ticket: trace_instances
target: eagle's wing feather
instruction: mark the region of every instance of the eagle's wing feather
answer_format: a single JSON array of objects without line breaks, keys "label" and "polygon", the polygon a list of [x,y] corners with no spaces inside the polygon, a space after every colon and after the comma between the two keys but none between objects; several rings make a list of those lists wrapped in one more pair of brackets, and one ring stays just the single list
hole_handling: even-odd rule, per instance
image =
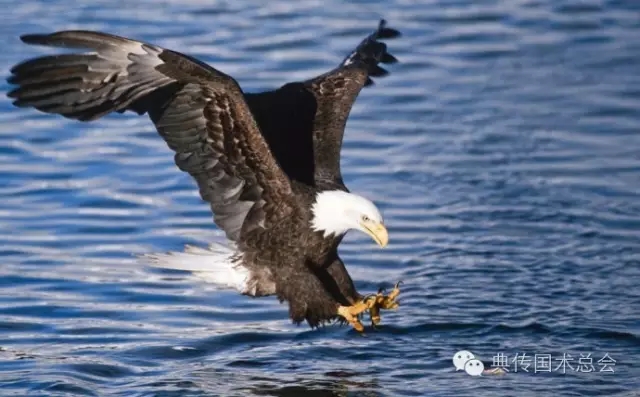
[{"label": "eagle's wing feather", "polygon": [[191,57],[152,45],[104,33],[84,31],[64,31],[51,34],[26,35],[21,38],[25,43],[64,47],[93,49],[92,53],[45,56],[24,62],[12,68],[9,82],[19,86],[8,94],[15,99],[14,104],[85,121],[93,120],[111,112],[135,111],[141,114],[148,112],[158,131],[175,153],[175,161],[179,168],[193,176],[198,185],[202,198],[210,203],[215,221],[231,240],[237,240],[242,232],[258,227],[266,228],[291,212],[293,205],[290,181],[274,159],[244,99],[241,89],[233,78]]},{"label": "eagle's wing feather", "polygon": [[[379,65],[395,63],[397,59],[387,51],[386,44],[378,40],[398,37],[400,32],[386,26],[386,21],[381,20],[378,29],[365,38],[337,67],[327,73],[303,82],[286,84],[279,89],[255,94],[246,94],[247,101],[259,124],[262,131],[286,173],[292,178],[311,184],[322,182],[333,182],[342,183],[340,168],[340,154],[346,122],[352,107],[361,89],[365,86],[373,84],[372,77],[382,77],[389,73]],[[283,142],[296,144],[284,146]]]},{"label": "eagle's wing feather", "polygon": [[397,30],[386,27],[386,20],[381,20],[377,29],[363,40],[352,53],[348,55],[338,67],[327,73],[310,80],[305,83],[314,95],[318,103],[313,130],[315,159],[315,179],[342,183],[340,168],[340,153],[347,119],[354,103],[362,88],[373,83],[372,77],[382,77],[389,73],[378,64],[382,63],[392,63],[397,62],[396,58],[387,52],[387,45],[379,40],[393,38],[401,35]]}]

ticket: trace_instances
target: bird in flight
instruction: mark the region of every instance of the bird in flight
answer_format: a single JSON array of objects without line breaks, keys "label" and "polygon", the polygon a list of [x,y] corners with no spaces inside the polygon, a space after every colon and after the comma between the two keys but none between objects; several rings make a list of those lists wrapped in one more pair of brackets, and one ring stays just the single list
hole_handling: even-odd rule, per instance
[{"label": "bird in flight", "polygon": [[337,249],[349,229],[364,232],[383,248],[388,242],[388,233],[379,210],[371,200],[349,191],[343,181],[340,169],[340,154],[347,117],[361,89],[389,73],[379,65],[397,62],[382,40],[401,35],[381,20],[377,29],[367,37],[333,70],[306,81],[289,83],[275,90],[258,93],[245,93],[232,77],[190,56],[151,44],[101,32],[78,30],[20,36],[23,43],[91,51],[42,56],[13,66],[8,82],[16,86],[8,95],[16,107],[27,107],[81,121],[92,121],[114,112],[131,111],[149,116],[160,135],[175,154],[174,159],[179,169],[191,175],[197,184],[201,198],[210,204],[215,224],[226,234],[227,244],[205,248],[188,247],[182,252],[148,255],[148,259],[156,266],[193,271],[217,283],[235,287],[242,294],[254,297],[273,296],[288,303],[290,320],[298,324],[306,321],[312,328],[336,320],[349,323],[358,331],[362,331],[361,314],[369,312],[373,326],[380,322],[380,310],[397,308],[398,283],[387,296],[383,290],[367,296],[358,293]]}]

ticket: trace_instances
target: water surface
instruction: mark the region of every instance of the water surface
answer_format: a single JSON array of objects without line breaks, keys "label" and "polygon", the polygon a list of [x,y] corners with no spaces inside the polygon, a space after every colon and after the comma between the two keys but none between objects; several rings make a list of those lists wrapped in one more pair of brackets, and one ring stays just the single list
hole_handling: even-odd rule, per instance
[{"label": "water surface", "polygon": [[[369,292],[404,279],[400,310],[383,313],[384,327],[361,336],[346,327],[332,326],[317,330],[289,323],[286,306],[273,299],[251,299],[205,284],[186,273],[147,268],[136,261],[135,254],[180,250],[184,244],[204,245],[220,236],[190,177],[176,169],[171,153],[146,117],[116,114],[89,125],[12,106],[3,94],[0,102],[0,394],[56,396],[307,396],[636,395],[640,390],[640,42],[640,9],[635,1],[391,1],[342,3],[334,0],[290,2],[139,1],[131,4],[105,1],[27,0],[17,3],[3,2],[0,69],[5,77],[14,63],[52,50],[26,47],[18,39],[19,34],[67,29],[95,29],[144,40],[193,55],[234,76],[246,91],[268,90],[292,80],[308,78],[333,68],[384,17],[405,36],[387,43],[400,62],[390,67],[391,74],[361,93],[347,126],[342,161],[343,174],[349,189],[374,199],[384,212],[392,243],[380,251],[365,235],[349,234],[339,250],[360,291]],[[572,355],[574,369],[527,372],[509,362],[509,374],[475,378],[454,369],[451,358],[460,349],[470,350],[489,364],[498,355]],[[598,361],[607,355],[616,362],[607,373]]]}]

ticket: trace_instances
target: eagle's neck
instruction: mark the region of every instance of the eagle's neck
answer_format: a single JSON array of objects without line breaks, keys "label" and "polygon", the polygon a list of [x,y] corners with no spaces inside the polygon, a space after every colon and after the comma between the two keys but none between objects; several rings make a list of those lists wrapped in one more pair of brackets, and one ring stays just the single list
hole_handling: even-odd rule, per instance
[{"label": "eagle's neck", "polygon": [[321,232],[324,238],[329,238],[334,237],[341,238],[349,229],[358,227],[357,220],[350,216],[350,205],[352,201],[350,199],[351,193],[338,190],[329,190],[320,192],[316,195],[316,199],[311,208],[312,215],[311,226],[314,231]]}]

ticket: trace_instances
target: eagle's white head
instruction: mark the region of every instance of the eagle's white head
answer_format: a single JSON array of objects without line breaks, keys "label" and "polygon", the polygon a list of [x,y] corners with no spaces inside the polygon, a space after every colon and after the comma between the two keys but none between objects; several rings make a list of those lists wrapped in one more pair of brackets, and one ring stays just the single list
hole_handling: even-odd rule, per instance
[{"label": "eagle's white head", "polygon": [[388,233],[379,210],[371,201],[359,195],[337,190],[323,191],[317,194],[315,203],[312,206],[313,218],[311,222],[313,230],[323,232],[325,237],[333,235],[343,235],[349,230],[353,229],[362,231],[371,237],[382,247],[386,246],[388,242]]}]

